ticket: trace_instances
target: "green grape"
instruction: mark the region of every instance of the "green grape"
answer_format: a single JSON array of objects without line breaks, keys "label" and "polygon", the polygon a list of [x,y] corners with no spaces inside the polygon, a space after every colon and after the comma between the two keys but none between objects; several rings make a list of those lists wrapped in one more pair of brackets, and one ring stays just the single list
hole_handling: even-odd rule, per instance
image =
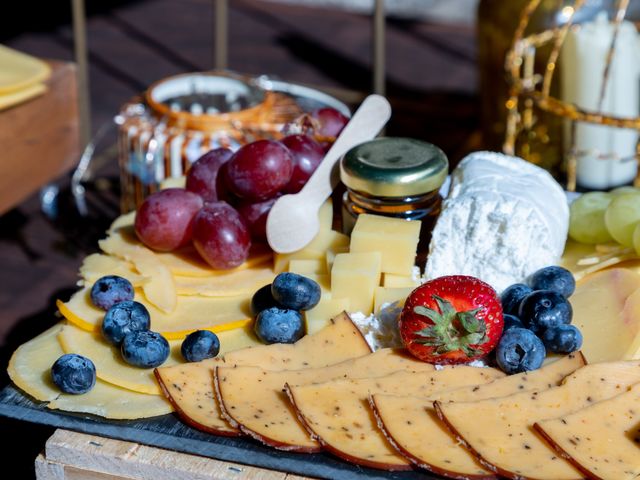
[{"label": "green grape", "polygon": [[611,235],[617,242],[628,247],[633,247],[633,236],[636,225],[640,220],[640,192],[637,193],[631,193],[615,196],[607,208],[605,215],[605,224]]},{"label": "green grape", "polygon": [[633,233],[633,245],[636,252],[640,257],[640,223],[637,223],[635,227]]},{"label": "green grape", "polygon": [[613,197],[610,194],[601,192],[590,192],[582,195],[571,204],[570,211],[569,236],[573,239],[581,243],[590,244],[607,243],[613,240],[605,224],[605,212]]},{"label": "green grape", "polygon": [[637,188],[632,186],[621,186],[623,187],[618,187],[610,191],[609,193],[615,196],[626,194],[640,193],[640,189]]}]

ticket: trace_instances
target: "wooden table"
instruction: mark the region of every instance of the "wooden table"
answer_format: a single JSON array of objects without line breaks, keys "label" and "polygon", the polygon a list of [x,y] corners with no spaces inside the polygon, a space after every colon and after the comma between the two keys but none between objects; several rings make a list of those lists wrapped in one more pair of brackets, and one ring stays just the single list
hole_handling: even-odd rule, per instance
[{"label": "wooden table", "polygon": [[240,464],[218,461],[213,459],[180,453],[133,443],[58,429],[47,441],[44,452],[36,458],[35,467],[37,480],[189,480],[304,480],[310,478]]}]

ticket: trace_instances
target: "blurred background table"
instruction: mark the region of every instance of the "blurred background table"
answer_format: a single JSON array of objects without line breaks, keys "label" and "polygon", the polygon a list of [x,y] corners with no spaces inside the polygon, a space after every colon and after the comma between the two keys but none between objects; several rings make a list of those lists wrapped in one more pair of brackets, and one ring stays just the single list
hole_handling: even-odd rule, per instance
[{"label": "blurred background table", "polygon": [[[453,162],[480,145],[477,89],[475,28],[473,24],[475,1],[432,0],[411,2],[419,11],[408,17],[388,16],[386,24],[386,91],[394,112],[386,134],[421,138],[441,146]],[[91,183],[94,216],[82,222],[69,204],[61,202],[59,221],[51,222],[40,213],[39,195],[33,195],[0,218],[0,370],[2,386],[7,382],[5,367],[14,348],[56,321],[54,299],[67,296],[75,287],[77,269],[84,256],[98,249],[96,241],[117,212],[117,167],[114,155],[108,151],[99,158],[96,181]],[[231,0],[229,4],[229,68],[248,74],[270,73],[288,81],[345,90],[369,91],[371,86],[370,17],[355,10],[345,10],[341,4],[366,5],[366,1],[287,1]],[[211,69],[213,56],[212,47],[213,6],[211,0],[181,0],[109,1],[88,1],[88,37],[93,131],[113,119],[120,105],[156,80],[176,73]],[[47,2],[38,16],[30,15],[28,2],[18,2],[16,16],[0,19],[0,42],[38,57],[73,60],[73,41],[68,2]],[[33,475],[33,461],[54,430],[1,419],[0,434],[7,440],[4,455],[23,479]],[[57,181],[63,190],[68,184],[67,175]],[[0,160],[5,161],[6,146],[2,148]]]}]

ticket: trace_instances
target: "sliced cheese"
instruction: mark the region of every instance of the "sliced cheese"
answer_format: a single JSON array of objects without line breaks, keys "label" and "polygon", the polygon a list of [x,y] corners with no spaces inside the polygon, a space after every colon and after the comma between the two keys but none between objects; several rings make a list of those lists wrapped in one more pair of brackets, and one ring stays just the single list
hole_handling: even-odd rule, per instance
[{"label": "sliced cheese", "polygon": [[486,383],[504,376],[502,372],[489,368],[477,368],[465,366],[458,366],[427,373],[398,372],[384,377],[367,379],[349,379],[332,381],[313,385],[295,386],[288,385],[288,393],[299,417],[314,438],[318,440],[325,449],[350,462],[365,466],[387,470],[406,470],[411,468],[411,464],[392,447],[378,429],[369,409],[367,401],[370,394],[379,393],[395,393],[404,392],[411,395],[428,396],[440,391],[464,385],[473,385]]},{"label": "sliced cheese", "polygon": [[51,69],[47,63],[37,58],[2,45],[0,45],[0,94],[6,94],[18,91],[35,85],[47,79],[51,74]]},{"label": "sliced cheese", "polygon": [[132,264],[128,262],[113,256],[96,253],[86,256],[78,272],[83,280],[85,285],[92,285],[100,278],[107,275],[116,275],[125,278],[130,281],[134,287],[139,287],[150,280],[149,277],[144,276],[136,272]]},{"label": "sliced cheese", "polygon": [[307,334],[312,334],[317,332],[329,325],[332,319],[344,311],[350,311],[350,302],[348,298],[333,299],[328,295],[323,295],[319,303],[311,309],[303,312],[305,319]]},{"label": "sliced cheese", "polygon": [[[161,333],[168,339],[181,339],[195,330],[209,330],[217,333],[243,327],[251,323],[249,304],[249,300],[246,295],[226,297],[179,296],[174,313],[168,314],[160,310],[148,301],[142,292],[136,289],[135,300],[141,303],[149,310],[151,318],[151,329]],[[85,287],[74,294],[68,302],[57,302],[60,313],[71,323],[85,330],[99,332],[105,312],[92,304],[89,293],[89,289]]]},{"label": "sliced cheese", "polygon": [[151,279],[142,286],[146,299],[164,313],[171,313],[176,309],[177,295],[171,271],[159,260],[154,252],[140,244],[136,239],[125,234],[121,229],[112,233],[105,239],[99,241],[99,246],[104,252],[131,262],[140,274]]},{"label": "sliced cheese", "polygon": [[136,212],[135,210],[118,216],[111,224],[107,232],[109,234],[117,231],[122,230],[126,232],[130,235],[135,235],[134,228],[135,218]]},{"label": "sliced cheese", "polygon": [[257,367],[230,367],[218,366],[215,373],[217,398],[225,417],[236,428],[268,445],[284,450],[305,452],[320,451],[320,445],[297,420],[295,412],[282,389],[286,383],[295,385],[322,382],[338,378],[356,378],[379,377],[398,371],[433,371],[434,367],[430,364],[419,361],[399,350],[381,349],[374,353],[326,367],[287,371],[270,371]]},{"label": "sliced cheese", "polygon": [[[263,366],[267,365],[276,370],[295,370],[311,367],[321,367],[370,353],[370,349],[347,315],[343,314],[336,317],[330,325],[315,334],[306,336],[293,345],[276,344],[243,349],[229,353],[225,349],[225,364]],[[173,367],[161,367],[156,370],[156,374],[163,388],[163,393],[168,397],[183,420],[196,428],[224,435],[236,435],[240,432],[223,419],[219,405],[213,395],[213,368],[220,360],[206,360],[208,361]],[[230,335],[234,332],[226,332],[220,335],[222,349],[227,342],[223,338],[225,334]]]},{"label": "sliced cheese", "polygon": [[50,376],[50,369],[54,362],[65,353],[56,338],[64,326],[60,323],[19,347],[14,353],[9,363],[8,374],[16,386],[37,400],[49,402],[47,406],[49,408],[81,413],[88,413],[112,419],[134,419],[152,417],[170,413],[172,409],[169,403],[162,397],[137,393],[113,386],[98,379],[92,390],[82,395],[63,394],[53,383]]},{"label": "sliced cheese", "polygon": [[[153,374],[153,369],[138,368],[130,365],[123,360],[119,349],[106,341],[98,334],[83,330],[73,325],[68,324],[63,326],[58,336],[59,341],[65,353],[75,353],[91,359],[96,367],[97,377],[108,383],[137,392],[156,395],[162,394]],[[168,366],[183,362],[180,351],[181,341],[170,341],[171,354],[164,364]]]},{"label": "sliced cheese", "polygon": [[371,349],[358,329],[345,312],[334,318],[331,324],[313,335],[307,335],[294,344],[281,344],[267,345],[236,351],[225,355],[225,362],[230,365],[256,365],[268,370],[294,370],[306,368],[326,366],[370,353]]},{"label": "sliced cheese", "polygon": [[609,400],[602,401],[571,414],[557,418],[536,423],[535,428],[559,454],[566,458],[589,478],[620,480],[633,480],[640,477],[640,384],[636,384],[632,389]]},{"label": "sliced cheese", "polygon": [[213,297],[220,297],[239,296],[244,295],[250,298],[259,288],[272,282],[275,275],[270,265],[265,265],[261,267],[252,267],[241,270],[233,271],[225,275],[220,275],[205,277],[174,276],[174,281],[178,295],[189,296],[195,295]]},{"label": "sliced cheese", "polygon": [[156,252],[156,257],[175,275],[193,277],[207,277],[230,274],[230,273],[260,266],[270,262],[273,255],[272,251],[264,244],[257,243],[252,244],[248,259],[241,265],[231,270],[218,270],[214,269],[204,261],[194,247],[190,246],[184,248],[173,252]]},{"label": "sliced cheese", "polygon": [[447,401],[470,401],[505,396],[524,391],[542,390],[559,384],[565,377],[585,364],[583,355],[578,354],[568,355],[537,370],[504,377],[489,383],[459,388],[434,395],[429,399],[413,396],[376,394],[371,397],[372,408],[378,420],[378,426],[398,452],[417,465],[434,473],[455,478],[483,478],[492,477],[494,473],[481,465],[473,455],[469,453],[443,425],[437,416],[433,407],[433,400]]},{"label": "sliced cheese", "polygon": [[374,306],[373,298],[375,289],[380,284],[381,266],[381,254],[377,252],[369,252],[365,253],[348,253],[336,255],[331,272],[331,292],[332,298],[348,298],[350,302],[350,308],[355,312],[361,312],[366,315],[371,314]]},{"label": "sliced cheese", "polygon": [[596,273],[579,282],[575,292],[570,299],[573,310],[573,322],[581,331],[583,335],[582,351],[590,363],[630,359],[636,358],[640,351],[640,275],[629,270],[617,268]]},{"label": "sliced cheese", "polygon": [[555,418],[581,409],[598,401],[605,400],[625,391],[629,386],[640,381],[640,362],[616,362],[588,365],[583,367],[568,377],[562,385],[547,390],[520,393],[501,398],[467,402],[435,402],[436,412],[455,436],[491,470],[509,478],[533,478],[543,480],[574,480],[582,478],[582,473],[555,453],[532,429],[534,423],[550,418]]},{"label": "sliced cheese", "polygon": [[[420,233],[421,221],[408,221],[403,219],[367,214],[360,214],[357,219],[351,235],[350,251],[355,253],[374,252],[380,252],[382,256],[382,272],[406,276],[410,276],[414,265]],[[406,286],[404,285],[384,285],[388,286]]]}]

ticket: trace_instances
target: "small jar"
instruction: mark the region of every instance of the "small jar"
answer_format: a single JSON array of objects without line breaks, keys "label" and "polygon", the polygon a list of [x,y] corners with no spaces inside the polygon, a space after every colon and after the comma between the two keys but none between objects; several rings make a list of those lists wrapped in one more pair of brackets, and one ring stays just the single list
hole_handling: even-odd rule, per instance
[{"label": "small jar", "polygon": [[441,209],[442,199],[439,190],[448,175],[448,160],[444,152],[434,145],[419,140],[404,138],[385,137],[376,139],[354,147],[345,154],[340,163],[340,177],[347,189],[343,196],[342,225],[344,233],[350,233],[359,214],[366,213],[399,218],[422,221],[420,242],[418,248],[418,262],[425,260],[433,227]]}]

